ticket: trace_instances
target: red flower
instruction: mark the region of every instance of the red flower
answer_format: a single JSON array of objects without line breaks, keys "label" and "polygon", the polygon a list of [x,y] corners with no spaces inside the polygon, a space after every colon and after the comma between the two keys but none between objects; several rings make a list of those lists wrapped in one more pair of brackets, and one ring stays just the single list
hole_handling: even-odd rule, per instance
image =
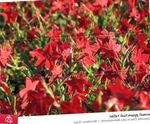
[{"label": "red flower", "polygon": [[120,54],[121,47],[119,43],[118,45],[112,38],[114,34],[114,33],[106,31],[108,30],[103,30],[99,35],[97,34],[98,36],[95,38],[96,40],[99,44],[99,50],[97,51],[101,52],[102,56],[102,58],[112,58],[110,59],[118,58]]},{"label": "red flower", "polygon": [[132,55],[130,59],[136,66],[138,63],[143,63],[141,62],[147,63],[150,58],[150,56],[148,54],[144,54],[143,52],[144,50],[140,48],[137,47],[133,50]]},{"label": "red flower", "polygon": [[42,91],[38,92],[34,91],[30,91],[28,97],[28,104],[25,109],[25,115],[31,115],[29,114],[36,115],[46,115],[48,113],[49,109],[53,103],[54,101],[51,97],[47,96],[47,95],[46,93]]},{"label": "red flower", "polygon": [[96,15],[99,15],[103,13],[101,12],[103,12],[105,8],[109,7],[112,3],[112,0],[94,0],[93,4],[92,4],[89,2],[87,2],[86,6],[92,11],[94,11],[92,12]]},{"label": "red flower", "polygon": [[89,19],[83,16],[82,15],[79,19],[78,17],[79,27],[79,28],[83,28],[86,29],[90,26],[91,22]]},{"label": "red flower", "polygon": [[0,100],[0,113],[3,114],[13,114],[13,106],[9,104],[5,101],[4,100]]},{"label": "red flower", "polygon": [[84,113],[87,111],[83,108],[82,103],[82,98],[79,97],[81,96],[75,95],[72,99],[66,102],[62,102],[61,105],[61,113],[64,114],[79,113]]},{"label": "red flower", "polygon": [[65,81],[64,84],[66,84],[68,87],[68,94],[79,93],[79,94],[83,94],[84,95],[88,93],[91,86],[90,81],[89,83],[87,78],[83,76],[83,72],[79,72],[76,76],[71,79],[73,80]]},{"label": "red flower", "polygon": [[39,37],[35,34],[39,33],[37,34],[41,34],[41,31],[37,28],[35,27],[33,28],[27,32],[28,36],[28,40],[31,42],[33,39],[37,39]]},{"label": "red flower", "polygon": [[3,45],[4,46],[0,46],[0,66],[5,67],[6,67],[6,65],[10,59],[12,54],[12,53],[10,49]]},{"label": "red flower", "polygon": [[78,36],[80,37],[75,37],[77,46],[79,47],[82,53],[81,54],[80,58],[82,58],[80,61],[83,65],[87,67],[87,66],[91,65],[89,66],[93,66],[94,65],[96,61],[94,55],[97,51],[98,50],[98,46],[95,42],[95,44],[92,44],[92,41],[88,40],[82,36]]},{"label": "red flower", "polygon": [[118,78],[122,80],[125,80],[127,77],[127,72],[129,67],[127,67],[127,68],[123,70],[118,62],[113,61],[112,64],[108,65],[109,64],[101,63],[101,64],[99,68],[96,73],[99,78],[100,82],[105,82],[106,80],[110,80]]},{"label": "red flower", "polygon": [[94,1],[93,5],[96,6],[107,7],[108,3],[110,0],[94,0]]},{"label": "red flower", "polygon": [[112,92],[112,96],[122,101],[127,104],[130,104],[131,103],[131,99],[134,95],[134,92],[130,89],[123,85],[122,81],[120,79],[116,78],[116,80],[114,80],[113,84],[109,84],[107,85],[109,90]]},{"label": "red flower", "polygon": [[118,29],[120,33],[124,36],[128,31],[132,30],[133,26],[133,25],[129,23],[129,21],[130,20],[124,19],[119,22],[119,26]]},{"label": "red flower", "polygon": [[103,58],[118,58],[120,54],[119,55],[121,48],[119,44],[115,43],[115,41],[111,40],[109,40],[109,43],[107,43],[101,47],[102,55]]},{"label": "red flower", "polygon": [[23,97],[22,106],[23,110],[24,109],[27,103],[27,99],[29,95],[28,96],[29,91],[34,91],[36,88],[39,82],[39,80],[32,81],[30,78],[26,77],[26,82],[25,80],[26,84],[26,87],[24,89],[20,90],[19,94],[22,99]]},{"label": "red flower", "polygon": [[35,56],[37,59],[36,63],[36,67],[38,67],[39,68],[44,66],[42,65],[46,63],[43,63],[46,61],[44,56],[45,54],[43,50],[41,50],[38,46],[36,49],[30,52],[30,56],[34,59]]},{"label": "red flower", "polygon": [[143,33],[144,34],[139,34],[141,33],[137,34],[136,38],[138,42],[139,47],[145,49],[147,49],[147,47],[145,43],[146,39],[147,39],[147,35]]},{"label": "red flower", "polygon": [[137,9],[136,8],[136,4],[137,0],[128,0],[128,2],[131,12],[130,13],[130,17],[134,17],[136,21],[137,20],[140,18],[140,15]]},{"label": "red flower", "polygon": [[37,85],[38,85],[39,81],[37,80],[36,80],[32,82],[32,80],[30,78],[26,77],[26,82],[25,80],[26,84],[26,88],[22,89],[19,93],[21,98],[27,97],[25,96],[29,93],[28,92],[33,90],[34,91],[35,90]]},{"label": "red flower", "polygon": [[136,70],[134,74],[136,82],[138,82],[138,86],[139,85],[143,82],[144,82],[144,80],[149,74],[148,70],[149,72],[148,67],[148,65],[147,65],[143,62],[141,63],[136,64]]},{"label": "red flower", "polygon": [[[35,58],[37,58],[36,65],[37,68],[45,68],[49,70],[53,75],[54,76],[61,74],[62,70],[63,69],[61,69],[63,65],[67,64],[67,60],[70,54],[70,49],[68,43],[64,42],[62,44],[59,42],[57,42],[58,37],[57,39],[56,37],[56,41],[53,37],[50,42],[47,44],[46,45],[43,50],[37,47],[36,49],[30,52],[30,54],[32,58],[32,60]],[[62,58],[63,57],[65,58]]]},{"label": "red flower", "polygon": [[139,99],[139,103],[135,106],[133,106],[137,108],[135,109],[140,109],[149,110],[150,108],[150,103],[149,105],[150,101],[150,94],[149,96],[148,92],[139,91],[138,93],[137,91],[136,97],[138,101]]},{"label": "red flower", "polygon": [[56,40],[59,42],[59,37],[61,33],[61,29],[60,31],[57,27],[55,27],[45,35],[48,37]]},{"label": "red flower", "polygon": [[36,49],[30,52],[31,57],[34,57],[32,58],[36,57],[37,59],[36,63],[36,67],[41,68],[45,67],[45,68],[50,70],[51,69],[54,67],[55,60],[60,58],[61,54],[60,56],[60,49],[58,45],[55,41],[53,41],[47,44],[46,45],[44,48],[44,50],[40,49],[41,48],[36,48]]},{"label": "red flower", "polygon": [[50,8],[51,11],[54,12],[59,11],[64,13],[65,14],[72,14],[75,10],[75,4],[76,0],[62,0],[64,1],[60,0],[56,0],[52,2],[52,6]]},{"label": "red flower", "polygon": [[15,6],[14,7],[17,5],[13,4],[10,3],[10,4],[5,5],[7,4],[2,4],[0,7],[1,8],[5,11],[1,14],[4,15],[5,20],[6,24],[7,22],[10,23],[14,23],[16,20],[18,16],[17,12],[16,12],[13,10],[12,10],[11,6]]},{"label": "red flower", "polygon": [[57,10],[64,11],[65,9],[64,2],[60,0],[56,0],[55,2],[54,0],[52,7],[49,9],[52,11],[59,11]]}]

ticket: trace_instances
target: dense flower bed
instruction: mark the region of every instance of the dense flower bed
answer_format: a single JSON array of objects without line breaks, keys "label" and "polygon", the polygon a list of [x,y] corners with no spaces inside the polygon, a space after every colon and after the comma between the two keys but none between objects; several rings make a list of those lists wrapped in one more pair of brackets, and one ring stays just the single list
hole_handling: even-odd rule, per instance
[{"label": "dense flower bed", "polygon": [[150,29],[148,13],[148,0],[45,0],[33,2],[0,3],[0,113],[7,113],[16,114],[20,116],[25,115],[65,114],[68,113],[86,113],[95,112],[116,111],[143,110],[150,109]]}]

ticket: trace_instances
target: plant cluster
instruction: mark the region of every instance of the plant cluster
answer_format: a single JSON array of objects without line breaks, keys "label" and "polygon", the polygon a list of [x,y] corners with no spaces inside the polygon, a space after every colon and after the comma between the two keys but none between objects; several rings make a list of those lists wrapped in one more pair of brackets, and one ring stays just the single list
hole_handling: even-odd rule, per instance
[{"label": "plant cluster", "polygon": [[18,116],[29,115],[34,115],[84,113],[118,111],[141,110],[146,110],[150,109],[150,31],[148,7],[148,0],[44,0],[40,1],[3,3],[0,4],[0,113],[18,114]]}]

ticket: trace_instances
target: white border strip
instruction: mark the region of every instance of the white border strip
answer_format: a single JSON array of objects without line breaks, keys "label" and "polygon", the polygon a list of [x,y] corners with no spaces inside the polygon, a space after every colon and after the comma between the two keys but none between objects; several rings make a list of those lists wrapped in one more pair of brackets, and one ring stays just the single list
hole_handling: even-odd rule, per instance
[{"label": "white border strip", "polygon": [[146,124],[150,124],[150,110],[143,110],[141,111],[137,111],[119,112],[111,112],[95,113],[77,114],[71,114],[57,115],[53,115],[37,116],[19,117],[19,121],[18,124],[136,124],[142,124],[140,123]]}]

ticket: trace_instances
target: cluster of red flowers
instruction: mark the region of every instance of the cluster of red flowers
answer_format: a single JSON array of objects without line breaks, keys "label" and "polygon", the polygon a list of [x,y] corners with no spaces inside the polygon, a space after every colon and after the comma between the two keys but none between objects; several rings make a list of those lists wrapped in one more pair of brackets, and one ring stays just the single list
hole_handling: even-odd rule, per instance
[{"label": "cluster of red flowers", "polygon": [[148,12],[148,0],[43,0],[45,1],[27,2],[17,2],[0,4],[0,113],[16,114],[20,116],[25,115],[65,114],[70,113],[82,113],[112,111],[145,110],[150,109],[150,30]]}]

